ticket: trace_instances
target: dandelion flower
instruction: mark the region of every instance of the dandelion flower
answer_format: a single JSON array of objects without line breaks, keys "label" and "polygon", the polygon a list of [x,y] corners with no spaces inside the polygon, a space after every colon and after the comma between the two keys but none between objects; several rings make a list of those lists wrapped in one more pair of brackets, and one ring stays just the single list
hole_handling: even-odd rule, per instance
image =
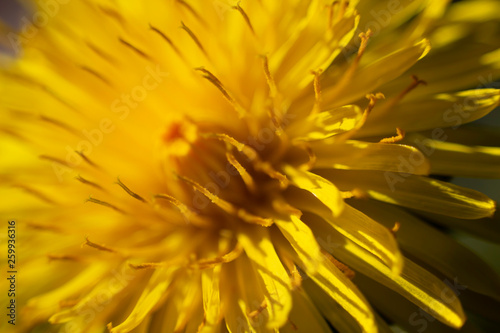
[{"label": "dandelion flower", "polygon": [[[448,1],[251,1],[205,1],[183,0],[155,1],[52,1],[25,1],[31,10],[18,31],[2,23],[3,44],[18,54],[2,56],[0,108],[2,219],[17,221],[17,322],[6,329],[64,332],[326,332],[389,331],[389,324],[417,328],[441,322],[458,330],[467,320],[458,297],[465,284],[468,292],[493,302],[500,300],[498,276],[477,256],[425,221],[466,229],[498,241],[498,227],[481,220],[494,215],[495,202],[479,192],[447,183],[429,175],[499,178],[500,147],[468,146],[462,125],[484,116],[500,104],[500,90],[486,86],[499,77],[499,4],[495,1],[466,1],[448,6]],[[418,306],[425,311],[410,313]]]}]

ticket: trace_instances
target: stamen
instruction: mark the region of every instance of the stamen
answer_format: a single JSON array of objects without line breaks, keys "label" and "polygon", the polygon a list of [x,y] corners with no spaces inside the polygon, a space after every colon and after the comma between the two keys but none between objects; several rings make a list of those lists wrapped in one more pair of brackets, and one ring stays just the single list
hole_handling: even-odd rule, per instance
[{"label": "stamen", "polygon": [[270,90],[270,97],[272,98],[276,97],[277,93],[277,89],[276,84],[273,77],[270,72],[268,60],[267,56],[263,55],[262,54],[262,59],[264,71],[266,78],[266,80]]},{"label": "stamen", "polygon": [[207,197],[211,202],[229,214],[237,217],[248,223],[255,224],[267,227],[271,226],[274,223],[272,219],[264,218],[254,215],[241,208],[237,208],[232,204],[215,195],[205,188],[192,180],[184,176],[178,175],[179,179],[182,180],[190,185],[197,191],[201,193]]},{"label": "stamen", "polygon": [[352,280],[354,278],[355,274],[355,272],[353,271],[347,266],[333,257],[333,256],[324,250],[322,248],[322,252],[327,258],[329,260],[343,273],[345,274],[348,279]]},{"label": "stamen", "polygon": [[166,200],[171,204],[177,208],[184,218],[186,223],[191,223],[199,227],[213,227],[216,225],[209,220],[197,214],[195,210],[181,202],[175,198],[167,194],[157,194],[152,198],[157,199],[162,199]]},{"label": "stamen", "polygon": [[401,226],[402,225],[398,222],[395,222],[394,226],[390,229],[391,233],[395,236],[396,236],[396,234],[399,230]]},{"label": "stamen", "polygon": [[399,128],[396,128],[397,134],[398,135],[391,137],[382,139],[378,142],[383,143],[395,143],[400,141],[404,139],[405,135],[405,131]]},{"label": "stamen", "polygon": [[181,55],[181,54],[178,48],[173,44],[172,40],[168,37],[161,31],[157,28],[149,24],[151,30],[155,32],[163,38],[172,48],[180,57]]},{"label": "stamen", "polygon": [[172,196],[171,196],[167,194],[158,194],[154,195],[154,198],[163,199],[165,199],[166,200],[173,205],[184,215],[188,215],[192,213],[192,210],[186,205],[181,202]]},{"label": "stamen", "polygon": [[311,71],[311,72],[314,76],[313,86],[314,86],[315,101],[311,115],[317,114],[320,110],[321,102],[321,95],[320,80],[320,76],[322,72],[322,69],[318,69],[317,71]]},{"label": "stamen", "polygon": [[136,264],[128,263],[129,267],[130,267],[137,270],[142,269],[154,269],[162,267],[166,267],[164,263],[150,263]]},{"label": "stamen", "polygon": [[13,186],[23,190],[29,194],[34,196],[43,201],[50,204],[55,204],[55,201],[54,201],[49,197],[38,190],[32,188],[26,185],[25,185],[18,184]]},{"label": "stamen", "polygon": [[90,197],[84,202],[89,202],[98,204],[112,209],[116,211],[124,214],[125,212],[117,207],[107,202]]},{"label": "stamen", "polygon": [[362,55],[363,55],[366,48],[369,40],[373,35],[372,31],[369,28],[366,33],[361,33],[360,32],[359,37],[361,40],[360,46],[358,50],[357,56],[355,60],[355,64],[358,65],[360,60],[361,60]]},{"label": "stamen", "polygon": [[78,304],[79,301],[77,300],[62,300],[59,302],[59,306],[62,308],[65,308],[72,307]]},{"label": "stamen", "polygon": [[235,260],[240,256],[243,251],[241,244],[237,243],[234,249],[224,255],[218,257],[198,260],[196,262],[189,265],[190,268],[205,269],[211,268],[219,264],[228,263]]},{"label": "stamen", "polygon": [[237,5],[232,7],[234,9],[238,11],[243,17],[246,23],[250,29],[253,35],[255,35],[255,33],[252,25],[250,20],[248,16],[242,8],[241,9],[240,3],[239,1]]},{"label": "stamen", "polygon": [[48,122],[61,128],[73,134],[75,134],[78,136],[80,135],[77,130],[59,120],[57,120],[53,118],[42,115],[40,115],[40,119],[43,121]]},{"label": "stamen", "polygon": [[369,197],[367,193],[358,188],[355,188],[349,191],[341,191],[342,198],[347,199],[355,198],[356,199],[369,199]]},{"label": "stamen", "polygon": [[249,191],[253,193],[257,193],[257,187],[252,177],[248,172],[239,162],[232,153],[228,152],[226,154],[227,159],[232,166],[236,168],[241,177]]},{"label": "stamen", "polygon": [[285,201],[280,199],[279,199],[272,201],[273,210],[274,208],[277,212],[282,213],[288,216],[294,215],[295,216],[299,218],[302,216],[302,211],[294,207]]},{"label": "stamen", "polygon": [[185,1],[183,0],[177,0],[178,4],[179,3],[188,9],[189,12],[199,21],[205,25],[206,25],[205,21],[203,19],[194,9],[194,8]]},{"label": "stamen", "polygon": [[81,69],[91,74],[102,81],[104,83],[109,86],[112,86],[109,80],[107,79],[102,75],[96,71],[86,66],[80,66]]},{"label": "stamen", "polygon": [[81,156],[84,161],[90,165],[96,168],[99,168],[98,165],[97,165],[92,161],[81,151],[77,151],[75,150],[76,153]]},{"label": "stamen", "polygon": [[136,193],[130,190],[127,186],[123,184],[119,178],[117,178],[117,182],[114,183],[117,184],[129,194],[129,195],[138,200],[145,203],[146,201],[146,200]]},{"label": "stamen", "polygon": [[94,52],[100,57],[108,61],[109,62],[113,62],[116,60],[108,54],[106,53],[100,48],[95,45],[91,42],[89,41],[85,41],[86,45]]},{"label": "stamen", "polygon": [[317,160],[317,159],[316,155],[310,145],[305,142],[300,142],[296,144],[296,146],[304,149],[308,155],[309,159],[307,162],[299,166],[299,168],[307,171],[311,170],[314,166]]},{"label": "stamen", "polygon": [[243,154],[251,161],[258,159],[258,155],[256,151],[251,147],[245,144],[238,142],[237,140],[226,134],[216,133],[205,133],[207,134],[202,134],[203,137],[208,138],[214,138],[224,142],[234,147],[240,152]]},{"label": "stamen", "polygon": [[104,191],[104,188],[102,187],[98,184],[88,180],[84,178],[79,175],[78,176],[74,178],[84,184],[89,185],[96,188]]},{"label": "stamen", "polygon": [[93,248],[97,249],[101,251],[109,252],[113,253],[117,253],[117,251],[106,246],[91,242],[88,237],[86,237],[86,241],[82,244],[82,247],[86,245]]},{"label": "stamen", "polygon": [[396,97],[391,100],[390,101],[386,107],[385,105],[385,110],[389,110],[390,109],[402,100],[403,98],[420,85],[422,85],[426,86],[427,82],[423,80],[420,80],[416,75],[412,75],[411,77],[413,81],[411,84]]},{"label": "stamen", "polygon": [[69,168],[73,168],[72,167],[70,164],[63,160],[58,158],[46,155],[39,155],[39,158],[43,160],[47,160],[53,162]]},{"label": "stamen", "polygon": [[297,289],[298,288],[302,285],[302,277],[297,267],[293,261],[285,251],[282,251],[278,250],[279,255],[281,260],[283,264],[287,269],[290,275],[291,279],[291,283],[292,291]]},{"label": "stamen", "polygon": [[427,82],[423,80],[420,80],[416,75],[412,75],[411,77],[413,81],[404,91],[400,93],[396,99],[400,100],[401,99],[410,92],[414,89],[420,85],[422,85],[426,86],[427,84]]},{"label": "stamen", "polygon": [[180,28],[187,32],[190,37],[195,43],[200,50],[201,50],[204,55],[208,57],[207,53],[206,52],[201,43],[194,33],[181,21],[181,26]]},{"label": "stamen", "polygon": [[37,230],[48,231],[57,233],[61,233],[63,232],[60,227],[44,225],[29,222],[29,223],[26,224],[28,227]]},{"label": "stamen", "polygon": [[373,34],[369,28],[366,33],[359,33],[359,37],[361,40],[360,46],[358,50],[356,58],[354,60],[347,69],[339,81],[336,85],[335,90],[335,94],[329,98],[336,98],[345,88],[350,82],[356,71],[367,46],[369,39]]},{"label": "stamen", "polygon": [[269,177],[278,181],[279,181],[281,189],[285,189],[289,186],[290,182],[286,176],[282,173],[275,170],[270,163],[266,162],[258,161],[256,161],[255,166],[254,166],[256,170],[266,173]]},{"label": "stamen", "polygon": [[329,30],[331,30],[333,26],[333,20],[334,8],[338,3],[338,1],[334,1],[332,4],[328,5],[326,5],[327,10],[327,26]]},{"label": "stamen", "polygon": [[337,137],[339,141],[344,141],[349,139],[356,134],[359,129],[365,124],[368,117],[368,116],[373,109],[377,101],[386,97],[383,94],[379,92],[380,93],[366,95],[366,98],[369,99],[369,102],[363,113],[363,116],[353,129],[345,133],[338,135]]},{"label": "stamen", "polygon": [[263,301],[259,307],[255,310],[247,314],[248,317],[253,320],[254,319],[263,311],[268,307],[267,303],[264,299]]},{"label": "stamen", "polygon": [[82,260],[80,257],[68,255],[58,255],[48,254],[47,256],[49,260],[50,261],[54,260],[73,261],[80,261]]},{"label": "stamen", "polygon": [[270,177],[279,181],[282,188],[288,187],[289,181],[285,175],[275,170],[270,163],[261,161],[257,153],[254,149],[247,145],[239,142],[233,138],[226,134],[214,133],[207,133],[202,135],[206,138],[215,138],[224,142],[234,147],[243,154],[253,163],[255,170],[260,171],[266,173]]},{"label": "stamen", "polygon": [[209,71],[203,68],[196,68],[194,69],[204,74],[202,76],[210,82],[216,87],[217,87],[226,99],[233,107],[240,117],[246,116],[246,112],[243,107],[241,107],[231,95],[230,95],[221,82],[216,76]]},{"label": "stamen", "polygon": [[146,59],[151,60],[150,56],[146,54],[146,53],[130,43],[121,38],[119,38],[119,41],[123,44],[128,47],[136,53],[141,56],[145,58]]}]

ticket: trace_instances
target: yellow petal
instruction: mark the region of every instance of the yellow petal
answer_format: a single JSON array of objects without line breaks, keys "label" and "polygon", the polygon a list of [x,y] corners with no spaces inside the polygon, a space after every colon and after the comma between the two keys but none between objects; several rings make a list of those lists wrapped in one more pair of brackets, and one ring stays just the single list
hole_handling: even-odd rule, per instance
[{"label": "yellow petal", "polygon": [[438,175],[447,175],[459,177],[484,178],[500,178],[500,148],[496,147],[474,146],[470,146],[432,139],[421,135],[411,135],[404,140],[419,148],[429,156],[431,163],[431,173]]},{"label": "yellow petal", "polygon": [[[168,289],[160,294],[161,298],[158,302],[153,302],[152,306],[156,305],[152,314],[153,318],[151,325],[149,327],[149,332],[174,332],[183,331],[191,320],[195,320],[194,316],[198,314],[202,307],[202,301],[200,277],[199,271],[178,271],[173,273],[175,280],[165,275],[163,271],[163,279],[153,282],[165,283],[169,285]],[[138,305],[143,298],[141,298],[138,302]],[[201,321],[196,324],[200,325]]]},{"label": "yellow petal", "polygon": [[307,293],[300,289],[298,289],[293,292],[293,309],[292,309],[289,321],[286,325],[279,330],[280,333],[309,333],[311,332],[326,333],[332,332],[327,323],[320,313],[316,308],[315,303],[312,302]]},{"label": "yellow petal", "polygon": [[346,132],[355,128],[358,123],[361,119],[363,113],[357,105],[348,105],[326,111],[323,111],[309,116],[305,121],[292,124],[287,130],[287,131],[294,141],[306,141],[323,140],[338,134]]},{"label": "yellow petal", "polygon": [[238,239],[247,254],[260,277],[266,300],[269,311],[269,318],[267,322],[267,329],[278,328],[285,324],[292,306],[291,287],[290,279],[280,260],[277,255],[267,230],[259,227],[255,228],[248,226],[242,226],[242,230],[238,234]]},{"label": "yellow petal", "polygon": [[328,295],[334,300],[353,317],[361,328],[363,332],[377,332],[374,315],[371,308],[363,296],[356,287],[328,258],[324,258],[322,265],[320,265],[316,273],[310,276],[313,281]]},{"label": "yellow petal", "polygon": [[[467,248],[448,236],[401,209],[391,205],[366,201],[352,200],[353,205],[389,228],[397,222],[401,223],[396,235],[398,242],[403,250],[446,276],[452,281],[458,277],[458,282],[471,290],[500,300],[500,280],[498,275],[478,256]],[[468,222],[472,224],[477,224],[476,220]],[[422,239],[427,240],[422,243]]]},{"label": "yellow petal", "polygon": [[269,308],[263,308],[263,302],[265,299],[265,293],[259,280],[255,268],[248,257],[242,256],[237,260],[226,265],[224,264],[221,279],[221,295],[224,306],[224,313],[227,330],[232,333],[245,332],[253,332],[260,333],[275,332],[273,330],[266,328],[266,323],[269,317]]},{"label": "yellow petal", "polygon": [[[322,98],[325,106],[340,105],[344,105],[356,100],[364,96],[368,93],[373,92],[382,84],[398,77],[428,53],[430,49],[430,45],[428,40],[425,39],[413,45],[399,50],[365,66],[358,69],[347,85],[343,86],[335,85],[335,81],[340,78],[334,77],[326,77],[324,86],[330,86],[329,88],[325,88],[322,93]],[[356,90],[351,88],[356,86]]]},{"label": "yellow petal", "polygon": [[110,302],[113,297],[124,289],[128,284],[128,283],[133,277],[132,273],[128,267],[129,273],[126,272],[127,267],[122,267],[120,279],[115,276],[104,279],[90,292],[74,306],[70,309],[64,310],[50,317],[49,322],[57,324],[58,323],[62,323],[73,320],[90,309],[95,308],[95,304],[102,304]]},{"label": "yellow petal", "polygon": [[385,104],[374,110],[371,116],[357,134],[359,137],[377,135],[386,135],[394,132],[394,128],[398,127],[408,132],[431,129],[435,129],[434,137],[439,139],[442,136],[440,128],[451,127],[455,129],[464,124],[478,119],[484,116],[497,107],[500,103],[500,90],[496,89],[476,89],[450,94],[441,94],[409,101],[404,100],[395,106],[390,106],[390,100],[387,100]]},{"label": "yellow petal", "polygon": [[200,333],[204,333],[215,332],[221,319],[220,281],[221,265],[218,265],[214,267],[215,268],[203,270],[201,274],[201,278],[203,294],[203,305],[205,316],[205,323]]},{"label": "yellow petal", "polygon": [[275,223],[292,246],[303,264],[307,273],[312,274],[316,271],[318,265],[322,260],[319,246],[310,228],[295,215],[291,215],[289,220],[285,220],[275,219]]},{"label": "yellow petal", "polygon": [[402,165],[404,165],[404,161],[413,160],[419,161],[419,163],[411,172],[419,175],[428,175],[430,166],[425,156],[416,148],[409,146],[397,144],[373,143],[350,140],[345,142],[337,143],[328,141],[316,142],[311,142],[310,145],[316,157],[315,168],[327,168],[357,170],[376,170],[383,171],[402,172]]},{"label": "yellow petal", "polygon": [[[394,274],[398,274],[402,271],[403,259],[395,239],[390,230],[356,209],[346,204],[344,211],[339,217],[335,218],[326,212],[318,204],[303,204],[303,206],[297,205],[299,208],[313,213],[325,220],[332,227],[338,232],[371,253],[378,258],[393,271]],[[317,217],[311,216],[307,216],[307,223],[312,228],[316,235],[322,236],[324,232],[319,232],[315,229],[317,226]]]},{"label": "yellow petal", "polygon": [[450,326],[457,328],[461,327],[465,321],[465,316],[459,300],[455,295],[449,286],[430,273],[408,259],[405,260],[402,275],[394,275],[389,269],[373,256],[360,247],[346,239],[344,245],[335,249],[335,253],[339,259],[349,263],[351,267],[358,271],[393,290],[430,313],[442,322]]},{"label": "yellow petal", "polygon": [[[343,190],[351,190],[355,188],[364,192],[374,199],[418,210],[466,219],[475,219],[492,216],[495,210],[495,202],[480,192],[448,183],[425,177],[388,172],[377,172],[329,170],[318,172],[331,180]],[[408,168],[412,168],[410,162]]]},{"label": "yellow petal", "polygon": [[317,198],[329,209],[334,216],[339,216],[343,210],[344,202],[340,193],[336,187],[329,181],[313,173],[300,170],[291,166],[285,166],[283,170],[287,176],[291,179],[292,183],[297,187],[307,191],[314,195]]},{"label": "yellow petal", "polygon": [[136,327],[141,324],[145,317],[149,315],[155,306],[165,297],[166,293],[165,293],[171,282],[174,274],[178,267],[170,267],[168,268],[159,268],[154,272],[153,276],[146,287],[133,310],[124,322],[111,329],[111,333],[124,333],[132,331]]}]

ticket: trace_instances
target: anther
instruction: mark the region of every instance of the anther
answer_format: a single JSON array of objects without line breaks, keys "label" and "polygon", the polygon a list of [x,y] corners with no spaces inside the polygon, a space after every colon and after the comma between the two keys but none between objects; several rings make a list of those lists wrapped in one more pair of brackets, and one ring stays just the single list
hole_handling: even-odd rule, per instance
[{"label": "anther", "polygon": [[29,194],[34,196],[43,201],[50,204],[54,204],[55,202],[51,198],[39,191],[28,186],[19,184],[14,186],[23,190]]},{"label": "anther", "polygon": [[98,72],[86,66],[80,66],[81,69],[87,72],[100,80],[104,83],[109,86],[111,86],[111,85],[110,81],[101,74]]},{"label": "anther", "polygon": [[330,254],[324,250],[321,250],[323,254],[327,257],[327,259],[335,265],[348,279],[352,280],[355,276],[355,272],[353,271],[346,265],[336,259]]},{"label": "anther", "polygon": [[72,261],[79,261],[82,259],[76,256],[66,255],[58,255],[48,254],[47,256],[50,262],[51,261],[55,260]]},{"label": "anther", "polygon": [[220,80],[213,74],[209,71],[203,68],[195,68],[195,70],[201,72],[203,77],[213,84],[223,95],[226,99],[233,107],[240,117],[246,116],[246,112],[236,101],[229,93],[225,88]]},{"label": "anther", "polygon": [[205,21],[203,19],[194,9],[194,8],[185,1],[183,0],[177,0],[177,2],[185,7],[196,19],[205,25],[206,25]]},{"label": "anther", "polygon": [[117,207],[107,202],[97,199],[90,197],[84,202],[89,202],[98,204],[112,209],[118,212],[123,213],[124,213],[124,211]]},{"label": "anther", "polygon": [[277,88],[274,79],[271,74],[269,67],[268,57],[264,55],[262,55],[262,59],[264,71],[265,77],[266,75],[266,80],[270,90],[270,97],[273,98],[277,95]]},{"label": "anther", "polygon": [[65,123],[61,121],[44,115],[40,115],[40,119],[43,121],[50,123],[59,127],[73,134],[79,135],[77,131],[73,128]]},{"label": "anther", "polygon": [[190,268],[206,269],[211,268],[219,264],[228,263],[238,258],[243,251],[241,244],[237,243],[234,249],[224,255],[214,258],[200,259],[191,264],[190,263]]},{"label": "anther", "polygon": [[250,20],[248,16],[242,8],[241,9],[240,3],[239,1],[237,5],[232,7],[232,9],[234,9],[238,11],[241,14],[245,21],[251,31],[254,36],[255,34],[255,33],[252,25]]},{"label": "anther", "polygon": [[229,163],[234,167],[235,167],[249,191],[255,194],[257,191],[257,187],[252,177],[248,172],[239,162],[232,153],[228,152],[227,151],[226,156],[226,157]]},{"label": "anther", "polygon": [[40,159],[49,161],[54,162],[61,165],[66,167],[71,168],[71,165],[67,162],[59,158],[54,157],[46,155],[39,155],[39,157]]},{"label": "anther", "polygon": [[427,82],[423,80],[420,80],[416,75],[412,75],[411,77],[413,81],[410,85],[397,96],[391,100],[389,102],[387,106],[385,106],[385,110],[389,110],[399,102],[407,95],[413,90],[419,86],[419,85],[423,85],[426,86]]},{"label": "anther", "polygon": [[248,317],[253,320],[256,317],[263,311],[268,307],[267,302],[264,300],[259,307],[255,310],[249,313],[248,312]]},{"label": "anther", "polygon": [[108,247],[90,241],[88,237],[87,236],[85,241],[82,245],[82,247],[84,246],[88,246],[99,250],[102,251],[114,253],[117,253],[117,251]]},{"label": "anther", "polygon": [[322,72],[322,69],[318,69],[317,71],[311,71],[311,72],[314,76],[313,84],[315,97],[315,101],[311,115],[317,114],[320,110],[321,104],[321,93],[320,80],[320,76]]},{"label": "anther", "polygon": [[84,178],[79,175],[74,178],[84,184],[94,187],[101,190],[105,190],[99,184],[95,183]]},{"label": "anther", "polygon": [[114,183],[118,185],[128,193],[126,194],[128,194],[134,198],[142,202],[146,202],[146,200],[136,193],[130,190],[127,186],[123,184],[119,178],[116,179],[118,180]]},{"label": "anther", "polygon": [[199,40],[193,32],[181,21],[181,26],[180,28],[187,32],[190,37],[195,43],[205,56],[207,56],[206,52],[204,48]]},{"label": "anther", "polygon": [[130,42],[123,40],[125,39],[119,38],[119,40],[121,43],[129,48],[139,55],[149,60],[151,59],[149,55],[146,54],[146,53],[130,43]]},{"label": "anther", "polygon": [[165,35],[162,31],[150,24],[149,25],[150,29],[162,37],[177,54],[180,55],[180,53],[179,49],[175,46],[170,38]]},{"label": "anther", "polygon": [[395,143],[400,141],[404,139],[405,135],[405,131],[399,128],[396,128],[397,134],[398,135],[387,138],[382,139],[378,142],[383,143]]},{"label": "anther", "polygon": [[398,222],[395,222],[394,226],[390,229],[391,233],[395,236],[396,236],[396,234],[399,230],[401,226],[402,225]]},{"label": "anther", "polygon": [[77,151],[75,150],[76,153],[88,164],[96,168],[98,168],[98,166],[92,161],[81,151]]}]

